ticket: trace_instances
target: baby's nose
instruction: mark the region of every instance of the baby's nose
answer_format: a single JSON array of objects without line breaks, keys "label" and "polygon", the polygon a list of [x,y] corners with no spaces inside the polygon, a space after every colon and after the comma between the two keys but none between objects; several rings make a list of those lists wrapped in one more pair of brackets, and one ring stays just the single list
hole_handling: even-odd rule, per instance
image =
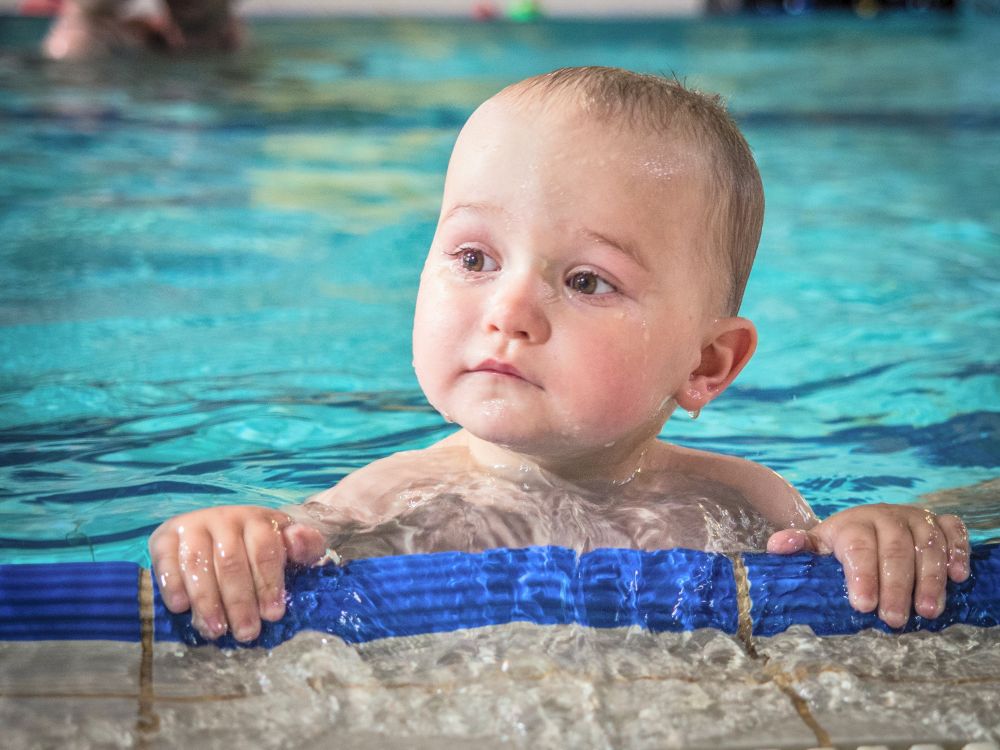
[{"label": "baby's nose", "polygon": [[548,284],[527,274],[509,274],[495,285],[484,315],[484,327],[488,333],[499,333],[507,338],[524,340],[531,343],[542,343],[550,337],[551,329],[547,307],[554,294]]}]

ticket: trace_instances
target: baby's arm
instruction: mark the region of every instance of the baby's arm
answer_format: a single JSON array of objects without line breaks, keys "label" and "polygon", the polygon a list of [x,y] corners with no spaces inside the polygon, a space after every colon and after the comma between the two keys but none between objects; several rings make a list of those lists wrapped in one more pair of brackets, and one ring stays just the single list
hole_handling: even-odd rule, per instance
[{"label": "baby's arm", "polygon": [[771,536],[767,546],[768,552],[783,554],[804,551],[833,555],[843,564],[850,604],[859,611],[869,612],[878,607],[878,616],[891,627],[902,627],[908,620],[912,602],[917,613],[928,618],[938,617],[944,609],[946,584],[949,578],[956,582],[964,581],[969,575],[969,540],[965,525],[957,516],[936,514],[913,506],[877,504],[845,509],[809,529],[786,529]]},{"label": "baby's arm", "polygon": [[224,506],[191,512],[168,520],[154,532],[149,541],[151,558],[164,603],[173,613],[192,609],[192,623],[205,638],[216,639],[230,630],[238,641],[251,641],[260,633],[260,620],[276,621],[284,615],[284,569],[287,562],[306,564],[313,563],[325,553],[325,541],[318,531],[292,521],[288,515],[280,511],[256,506]]}]

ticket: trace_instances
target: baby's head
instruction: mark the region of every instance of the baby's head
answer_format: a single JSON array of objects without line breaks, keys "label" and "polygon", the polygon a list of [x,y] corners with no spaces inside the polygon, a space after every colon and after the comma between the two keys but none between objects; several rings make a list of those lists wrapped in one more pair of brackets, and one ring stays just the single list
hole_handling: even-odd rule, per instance
[{"label": "baby's head", "polygon": [[577,457],[619,445],[625,450],[656,435],[675,406],[697,411],[728,386],[753,352],[756,337],[752,324],[736,315],[760,234],[764,202],[759,175],[745,140],[716,98],[691,92],[675,81],[608,68],[564,69],[515,84],[484,103],[470,118],[457,141],[448,170],[440,219],[421,282],[414,327],[414,360],[420,382],[432,404],[481,439],[533,455]]}]

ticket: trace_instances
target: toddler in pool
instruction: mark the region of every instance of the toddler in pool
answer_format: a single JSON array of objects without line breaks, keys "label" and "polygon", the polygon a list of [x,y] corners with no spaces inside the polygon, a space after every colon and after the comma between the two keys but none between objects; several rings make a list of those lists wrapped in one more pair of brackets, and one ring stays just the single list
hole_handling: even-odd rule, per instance
[{"label": "toddler in pool", "polygon": [[749,461],[671,445],[657,436],[676,407],[696,414],[724,391],[750,359],[756,346],[756,328],[737,313],[760,235],[763,213],[762,186],[750,149],[718,100],[688,90],[675,81],[608,68],[572,68],[514,83],[479,107],[463,127],[451,156],[438,226],[421,276],[413,332],[414,371],[431,405],[463,429],[424,450],[397,453],[360,469],[297,508],[217,507],[186,514],[165,522],[149,539],[153,565],[167,606],[175,612],[192,608],[194,625],[209,639],[231,630],[239,641],[257,637],[261,619],[276,621],[284,612],[283,570],[287,562],[314,563],[331,547],[340,557],[546,544],[585,549],[600,547],[802,550],[836,555],[844,566],[851,605],[900,627],[912,609],[929,618],[941,614],[947,580],[968,577],[968,537],[960,519],[907,506],[878,505],[850,508],[819,523],[797,491],[774,472]]}]

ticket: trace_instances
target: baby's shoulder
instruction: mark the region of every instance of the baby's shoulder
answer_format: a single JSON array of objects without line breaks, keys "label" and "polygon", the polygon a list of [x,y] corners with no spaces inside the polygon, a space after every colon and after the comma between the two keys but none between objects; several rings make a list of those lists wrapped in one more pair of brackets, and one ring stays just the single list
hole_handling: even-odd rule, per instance
[{"label": "baby's shoulder", "polygon": [[796,489],[777,472],[759,463],[733,456],[662,443],[661,462],[670,472],[692,477],[703,477],[731,488],[741,496],[747,504],[767,518],[774,525],[782,528],[807,524],[815,520],[811,509]]},{"label": "baby's shoulder", "polygon": [[455,471],[461,459],[450,451],[433,446],[426,449],[399,452],[372,462],[350,473],[334,486],[308,498],[307,504],[320,504],[345,511],[358,520],[381,519],[393,515],[400,510],[397,505],[405,500],[407,489],[420,487],[429,482],[439,482],[442,478]]},{"label": "baby's shoulder", "polygon": [[347,474],[335,485],[310,497],[307,502],[321,502],[328,505],[339,504],[349,497],[362,497],[369,498],[380,495],[409,476],[414,468],[418,465],[420,456],[425,452],[423,450],[399,452],[372,462]]}]

